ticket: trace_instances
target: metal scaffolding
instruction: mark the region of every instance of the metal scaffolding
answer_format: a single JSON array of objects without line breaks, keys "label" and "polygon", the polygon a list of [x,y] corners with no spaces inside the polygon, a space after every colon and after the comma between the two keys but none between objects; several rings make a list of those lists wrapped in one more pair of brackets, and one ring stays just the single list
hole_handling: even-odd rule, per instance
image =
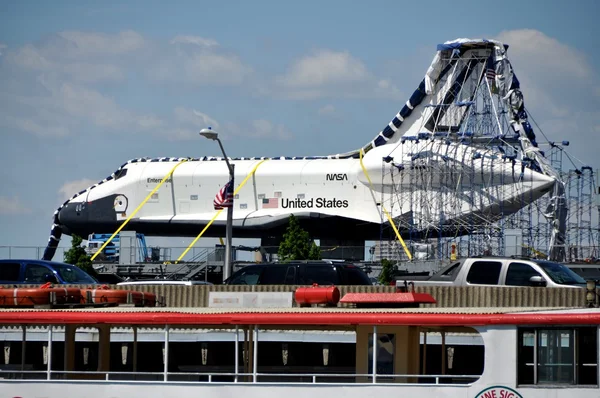
[{"label": "metal scaffolding", "polygon": [[[418,134],[403,137],[393,151],[393,167],[389,167],[390,159],[382,159],[382,187],[386,186],[383,181],[392,181],[391,192],[381,192],[381,202],[395,214],[401,214],[394,219],[415,258],[445,260],[451,258],[453,246],[458,257],[478,255],[523,255],[545,259],[549,254],[554,225],[551,217],[553,201],[551,191],[540,198],[530,196],[533,182],[528,180],[525,169],[536,169],[535,161],[525,154],[511,125],[510,112],[505,101],[497,95],[493,81],[487,78],[485,68],[477,66],[477,54],[469,58],[460,58],[466,70],[473,64],[473,73],[467,73],[455,90],[455,97],[450,103],[428,104],[423,112],[432,115],[424,118]],[[563,159],[568,141],[561,143],[540,143],[546,150],[545,159],[564,183],[568,208],[566,247],[567,261],[576,261],[598,257],[600,208],[594,213],[594,196],[598,194],[593,170],[585,165],[573,170],[563,171]],[[398,244],[388,243],[389,254],[402,261],[408,260]],[[380,245],[395,240],[390,227],[383,224]],[[507,169],[513,172],[507,177]]]}]

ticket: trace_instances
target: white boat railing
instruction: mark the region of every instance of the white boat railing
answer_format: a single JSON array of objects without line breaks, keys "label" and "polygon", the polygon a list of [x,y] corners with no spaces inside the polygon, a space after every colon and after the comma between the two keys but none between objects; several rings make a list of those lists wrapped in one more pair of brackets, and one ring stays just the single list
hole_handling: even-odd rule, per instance
[{"label": "white boat railing", "polygon": [[[120,383],[176,383],[209,384],[213,383],[224,384],[246,383],[253,384],[257,383],[264,384],[346,384],[350,382],[357,384],[432,385],[468,385],[479,379],[481,375],[400,374],[383,374],[319,373],[225,373],[179,372],[116,372],[94,371],[63,371],[53,370],[49,372],[44,370],[39,371],[29,370],[2,370],[0,374],[0,383],[25,380],[29,382],[43,381],[62,382],[82,382],[86,381]],[[77,377],[68,377],[70,374]]]}]

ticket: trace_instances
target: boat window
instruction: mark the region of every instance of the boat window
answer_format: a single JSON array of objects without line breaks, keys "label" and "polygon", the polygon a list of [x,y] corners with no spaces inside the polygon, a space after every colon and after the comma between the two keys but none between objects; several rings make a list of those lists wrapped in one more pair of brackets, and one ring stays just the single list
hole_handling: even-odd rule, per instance
[{"label": "boat window", "polygon": [[582,327],[576,328],[519,329],[518,363],[518,385],[558,384],[596,385],[598,381],[598,348],[597,335],[598,331],[596,327]]},{"label": "boat window", "polygon": [[467,276],[467,283],[472,284],[497,285],[498,283],[500,273],[502,266],[502,262],[488,261],[475,261],[472,265]]},{"label": "boat window", "polygon": [[[394,355],[396,343],[395,340],[395,334],[377,334],[377,374],[379,375],[394,374]],[[371,332],[368,336],[368,373],[373,373],[373,335]]]},{"label": "boat window", "polygon": [[533,269],[530,265],[522,263],[513,262],[509,265],[506,277],[506,281],[505,284],[511,286],[531,286],[530,278],[534,276],[541,276],[538,272]]},{"label": "boat window", "polygon": [[260,284],[268,285],[271,284],[284,284],[285,280],[286,274],[288,267],[284,266],[274,265],[269,265],[264,268],[264,272],[262,274],[260,278]]},{"label": "boat window", "polygon": [[15,282],[19,282],[20,270],[21,264],[17,263],[2,263],[0,266],[0,281]]}]

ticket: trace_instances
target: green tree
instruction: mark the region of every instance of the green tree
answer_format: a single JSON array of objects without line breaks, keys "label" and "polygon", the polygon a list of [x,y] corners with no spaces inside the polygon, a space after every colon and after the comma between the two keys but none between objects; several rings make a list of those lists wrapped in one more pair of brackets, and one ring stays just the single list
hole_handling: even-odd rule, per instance
[{"label": "green tree", "polygon": [[278,256],[281,261],[301,260],[316,260],[321,259],[321,253],[320,249],[310,237],[307,231],[303,230],[300,226],[298,221],[294,215],[290,215],[289,220],[289,224],[283,236],[283,240],[280,245],[278,251]]},{"label": "green tree", "polygon": [[85,249],[81,245],[83,240],[80,236],[73,234],[72,237],[72,247],[64,253],[64,261],[69,264],[73,264],[87,273],[92,276],[96,276],[96,271],[94,270],[90,256],[86,253]]},{"label": "green tree", "polygon": [[396,269],[396,265],[390,260],[386,259],[382,259],[381,262],[382,268],[381,272],[378,277],[378,281],[384,285],[389,285],[393,280]]},{"label": "green tree", "polygon": [[308,259],[311,260],[321,260],[321,250],[319,246],[318,247],[314,241],[312,241]]}]

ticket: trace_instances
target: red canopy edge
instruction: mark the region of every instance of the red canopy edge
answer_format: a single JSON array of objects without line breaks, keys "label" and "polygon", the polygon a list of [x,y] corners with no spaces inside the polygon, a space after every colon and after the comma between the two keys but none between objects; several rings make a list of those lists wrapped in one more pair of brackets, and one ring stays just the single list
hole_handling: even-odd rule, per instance
[{"label": "red canopy edge", "polygon": [[397,293],[347,293],[340,302],[345,303],[375,303],[398,304],[422,304],[437,303],[433,296],[427,293],[422,293],[406,292],[404,293],[401,292]]},{"label": "red canopy edge", "polygon": [[0,313],[0,325],[18,325],[23,324],[34,325],[97,324],[126,325],[297,325],[403,325],[448,326],[457,325],[470,326],[503,325],[600,325],[600,313],[519,313],[487,314],[433,313],[344,312],[302,313],[258,312],[224,313],[145,312],[42,311],[8,311]]}]

